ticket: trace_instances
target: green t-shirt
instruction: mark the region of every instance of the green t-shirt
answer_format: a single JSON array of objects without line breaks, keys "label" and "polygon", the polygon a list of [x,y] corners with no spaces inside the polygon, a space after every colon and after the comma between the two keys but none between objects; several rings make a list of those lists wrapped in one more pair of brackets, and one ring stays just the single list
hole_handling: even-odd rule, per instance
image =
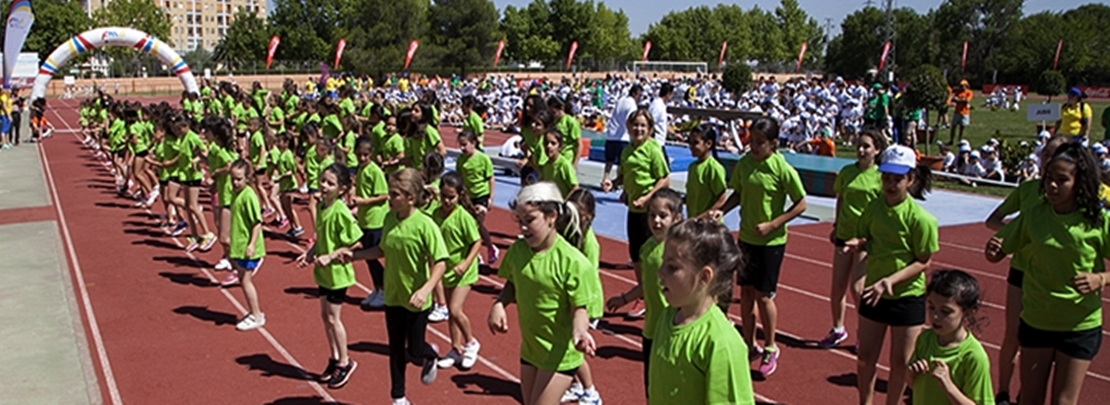
[{"label": "green t-shirt", "polygon": [[115,118],[111,123],[108,130],[109,134],[109,144],[112,151],[119,151],[127,146],[127,129],[126,131],[127,126],[125,121],[119,118]]},{"label": "green t-shirt", "polygon": [[455,209],[444,218],[438,212],[432,217],[442,233],[448,255],[446,263],[446,272],[443,278],[443,286],[447,288],[472,285],[478,280],[478,259],[473,260],[462,275],[457,274],[454,270],[456,266],[464,261],[475,243],[481,239],[477,222],[472,215],[460,206],[456,205]]},{"label": "green t-shirt", "polygon": [[262,170],[268,168],[268,163],[266,159],[263,159],[262,154],[266,146],[264,137],[261,131],[256,131],[250,135],[249,142],[249,159],[255,170]]},{"label": "green t-shirt", "polygon": [[709,210],[726,189],[726,176],[724,166],[713,157],[709,156],[702,161],[695,161],[689,165],[687,176],[685,204],[689,218],[694,218]]},{"label": "green t-shirt", "polygon": [[300,102],[300,98],[294,94],[289,94],[285,101],[285,110],[290,111],[295,111],[297,108],[297,106]]},{"label": "green t-shirt", "polygon": [[[373,151],[380,157],[381,153],[380,151],[383,145],[382,143],[386,136],[385,125],[385,121],[383,120],[373,126],[370,130],[369,136],[372,142]],[[403,148],[403,142],[402,144],[402,150]]]},{"label": "green t-shirt", "polygon": [[437,197],[430,199],[424,207],[419,209],[431,218],[441,205],[441,203],[438,197],[439,189],[440,191],[441,178],[437,177],[430,183],[426,184],[426,187],[436,191]]},{"label": "green t-shirt", "polygon": [[277,122],[279,124],[272,129],[278,132],[285,132],[285,116],[284,112],[280,107],[274,106],[271,110],[267,121],[273,122]]},{"label": "green t-shirt", "polygon": [[836,215],[835,230],[836,238],[847,241],[853,237],[856,231],[859,218],[869,203],[882,195],[882,180],[875,164],[865,170],[860,170],[856,163],[852,163],[843,167],[838,174],[834,183],[834,191],[838,197]]},{"label": "green t-shirt", "polygon": [[464,186],[468,197],[472,199],[489,196],[491,191],[490,188],[490,179],[493,178],[493,167],[491,159],[482,152],[476,151],[472,156],[460,155],[457,161],[456,166],[458,174],[462,177]]},{"label": "green t-shirt", "polygon": [[321,125],[321,130],[324,137],[335,141],[343,131],[343,126],[338,115],[330,114],[323,118]]},{"label": "green t-shirt", "polygon": [[405,219],[399,219],[396,213],[390,211],[384,219],[383,232],[380,246],[385,259],[385,275],[384,284],[388,286],[385,293],[385,305],[395,307],[402,307],[413,312],[421,312],[431,307],[432,301],[430,294],[422,308],[414,308],[409,303],[411,296],[428,281],[431,275],[431,264],[447,260],[448,253],[443,236],[433,220],[421,211],[417,210]]},{"label": "green t-shirt", "polygon": [[132,138],[132,146],[135,153],[141,153],[145,151],[149,151],[149,149],[151,134],[147,131],[148,127],[144,122],[139,121],[131,124],[128,129],[129,134]]},{"label": "green t-shirt", "polygon": [[[1040,179],[1023,181],[1017,189],[1013,190],[996,209],[1000,213],[1005,216],[1024,211],[1032,206],[1044,201],[1040,193]],[[1029,258],[1023,249],[1013,253],[1010,259],[1010,265],[1013,269],[1024,272],[1029,265]]]},{"label": "green t-shirt", "polygon": [[720,308],[714,305],[698,319],[686,325],[675,326],[673,320],[679,309],[675,307],[667,307],[661,315],[661,320],[652,334],[653,345],[651,350],[648,374],[649,405],[684,405],[688,404],[725,405],[755,405],[755,400],[748,360],[748,348]]},{"label": "green t-shirt", "polygon": [[[150,157],[157,162],[163,162],[167,160],[166,155],[166,141],[164,140],[160,142],[155,142],[151,145],[150,152]],[[156,171],[157,176],[160,181],[169,180],[171,172],[166,168],[157,166]],[[208,164],[211,168],[211,163]]]},{"label": "green t-shirt", "polygon": [[581,127],[578,121],[571,114],[566,114],[556,123],[555,128],[562,136],[562,146],[561,155],[572,163],[578,150],[581,137]]},{"label": "green t-shirt", "polygon": [[305,180],[309,189],[319,189],[319,177],[323,170],[334,163],[333,155],[329,154],[321,157],[316,151],[315,145],[306,152],[305,163]]},{"label": "green t-shirt", "polygon": [[664,244],[651,236],[642,246],[639,253],[642,291],[645,310],[642,333],[643,337],[651,339],[656,326],[668,304],[662,292],[662,288],[657,272],[662,265],[663,259]]},{"label": "green t-shirt", "polygon": [[430,125],[425,125],[424,134],[422,137],[408,137],[404,139],[404,156],[410,157],[412,161],[410,167],[419,171],[423,169],[423,158],[426,153],[436,150],[441,140],[440,135],[437,129]]},{"label": "green t-shirt", "polygon": [[573,314],[577,308],[589,305],[590,297],[583,291],[581,275],[591,270],[589,260],[573,246],[557,235],[553,246],[544,252],[534,252],[525,240],[518,240],[512,244],[502,261],[497,275],[514,284],[521,340],[520,353],[521,359],[544,371],[562,371],[574,369],[582,364],[584,357],[573,345]]},{"label": "green t-shirt", "polygon": [[281,150],[276,146],[271,146],[267,153],[267,175],[272,177],[275,172],[278,168],[281,158]]},{"label": "green t-shirt", "polygon": [[787,241],[787,228],[785,224],[763,237],[758,236],[756,229],[758,224],[771,221],[784,213],[786,196],[796,203],[805,197],[806,193],[797,171],[787,163],[782,154],[775,152],[762,162],[758,161],[750,154],[743,156],[736,165],[730,183],[730,188],[739,193],[741,206],[739,240],[745,243],[761,246],[773,246],[784,245]]},{"label": "green t-shirt", "polygon": [[343,148],[347,150],[345,158],[345,165],[349,168],[353,168],[359,166],[355,149],[358,137],[357,133],[348,131],[343,138]]},{"label": "green t-shirt", "polygon": [[562,196],[566,198],[573,189],[578,186],[578,182],[576,172],[571,162],[566,159],[564,155],[559,155],[553,160],[548,159],[548,163],[540,167],[540,180],[553,182],[558,188]]},{"label": "green t-shirt", "polygon": [[543,147],[543,136],[536,136],[533,132],[530,125],[525,125],[520,132],[523,141],[530,154],[530,160],[537,167],[542,167],[546,164],[547,160],[546,154]]},{"label": "green t-shirt", "polygon": [[[331,253],[342,247],[350,247],[360,240],[363,234],[350,210],[341,199],[337,199],[329,206],[324,206],[323,200],[317,207],[315,252],[317,256]],[[353,265],[349,263],[338,263],[334,262],[326,266],[316,266],[314,273],[315,282],[321,287],[332,290],[346,288],[356,283]]]},{"label": "green t-shirt", "polygon": [[891,102],[890,97],[885,93],[871,97],[866,101],[865,118],[872,120],[885,120],[887,117],[887,108]]},{"label": "green t-shirt", "polygon": [[[378,165],[373,162],[369,162],[359,170],[355,188],[356,196],[360,198],[368,198],[388,194],[388,185],[384,174]],[[383,227],[385,217],[389,209],[388,200],[372,205],[359,207],[357,217],[359,226],[364,229],[379,229]]]},{"label": "green t-shirt", "polygon": [[1094,226],[1078,211],[1068,214],[1057,214],[1049,203],[1042,202],[1023,210],[1019,216],[996,234],[1003,239],[1003,251],[1009,253],[1024,251],[1029,259],[1023,282],[1021,320],[1035,328],[1048,331],[1083,331],[1100,327],[1102,322],[1100,293],[1081,294],[1073,286],[1071,280],[1078,274],[1104,271],[1103,259],[1110,258],[1110,215],[1100,210],[1103,220],[1102,226]]},{"label": "green t-shirt", "polygon": [[236,102],[232,102],[229,112],[231,116],[235,118],[237,123],[237,130],[241,132],[247,130],[248,118],[246,113],[246,109],[242,103]]},{"label": "green t-shirt", "polygon": [[463,123],[463,129],[468,129],[477,135],[479,148],[483,148],[484,134],[484,124],[482,119],[476,112],[471,112],[466,118]]},{"label": "green t-shirt", "polygon": [[[915,261],[919,255],[936,253],[939,249],[937,219],[908,196],[900,203],[892,207],[888,206],[885,198],[877,198],[870,203],[859,218],[858,227],[855,237],[867,238],[866,285],[872,285],[880,279],[896,273]],[[925,274],[921,273],[913,279],[894,285],[893,292],[889,298],[919,297],[925,294]]]},{"label": "green t-shirt", "polygon": [[[395,133],[394,134],[384,135],[380,142],[382,148],[376,149],[379,158],[383,160],[387,159],[391,159],[399,155],[403,155],[405,151],[405,141],[399,134]],[[400,169],[400,166],[392,166],[386,169],[389,174]]]},{"label": "green t-shirt", "polygon": [[296,176],[297,164],[294,153],[289,148],[284,151],[281,151],[277,162],[277,175],[284,175],[288,174],[288,176],[282,178],[279,183],[279,190],[283,192],[288,192],[297,190],[298,184]]},{"label": "green t-shirt", "polygon": [[337,105],[341,116],[346,116],[352,114],[356,109],[354,102],[351,98],[347,97],[342,99]]},{"label": "green t-shirt", "polygon": [[264,237],[260,234],[255,237],[254,255],[247,257],[246,252],[252,236],[251,233],[254,227],[262,223],[262,214],[259,200],[252,187],[247,186],[236,193],[230,207],[231,216],[230,221],[230,250],[228,254],[230,259],[258,259],[266,255]]},{"label": "green t-shirt", "polygon": [[201,180],[204,173],[195,166],[192,161],[197,151],[204,153],[205,146],[199,136],[194,132],[189,130],[184,136],[180,138],[176,144],[177,157],[176,172],[179,179],[183,181],[194,181]]},{"label": "green t-shirt", "polygon": [[[909,365],[921,359],[929,362],[931,369],[933,360],[941,360],[948,366],[950,378],[963,394],[979,405],[994,405],[990,368],[990,361],[980,342],[969,332],[965,340],[954,347],[940,347],[936,332],[931,329],[925,329],[918,335]],[[912,381],[913,397],[913,405],[949,404],[947,395],[935,377],[928,373],[916,376]]]},{"label": "green t-shirt", "polygon": [[[235,161],[237,157],[230,151],[213,142],[208,145],[207,162],[210,173],[226,167]],[[225,173],[219,175],[213,176],[215,183],[217,192],[217,196],[221,206],[226,207],[232,205],[233,191],[232,184],[229,173]]]},{"label": "green t-shirt", "polygon": [[583,238],[582,252],[591,264],[590,271],[583,272],[581,276],[582,282],[583,293],[590,297],[587,306],[587,313],[591,319],[600,319],[604,314],[605,298],[603,290],[603,286],[600,277],[600,245],[592,229],[587,230]]},{"label": "green t-shirt", "polygon": [[649,192],[659,180],[669,175],[669,166],[663,154],[661,146],[656,142],[645,141],[640,145],[630,144],[624,147],[621,154],[618,169],[618,175],[622,178],[626,196],[626,202],[630,211],[638,213],[647,212],[647,206],[638,209],[633,207],[632,203]]}]

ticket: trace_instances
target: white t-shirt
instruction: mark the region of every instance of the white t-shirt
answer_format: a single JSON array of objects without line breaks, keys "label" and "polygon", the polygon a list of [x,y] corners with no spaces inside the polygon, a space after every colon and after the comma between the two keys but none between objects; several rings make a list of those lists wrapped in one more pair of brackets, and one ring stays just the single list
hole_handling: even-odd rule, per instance
[{"label": "white t-shirt", "polygon": [[665,145],[667,137],[668,119],[667,107],[665,103],[661,98],[657,97],[651,103],[649,107],[649,111],[652,117],[654,123],[653,134],[654,139],[661,145]]},{"label": "white t-shirt", "polygon": [[629,96],[625,96],[620,99],[617,104],[608,123],[607,127],[606,136],[607,140],[616,141],[629,141],[629,136],[627,132],[627,121],[631,114],[638,108],[636,100]]},{"label": "white t-shirt", "polygon": [[523,140],[522,136],[518,135],[514,135],[507,140],[500,148],[499,153],[500,157],[519,158],[524,156],[523,150],[519,146]]}]

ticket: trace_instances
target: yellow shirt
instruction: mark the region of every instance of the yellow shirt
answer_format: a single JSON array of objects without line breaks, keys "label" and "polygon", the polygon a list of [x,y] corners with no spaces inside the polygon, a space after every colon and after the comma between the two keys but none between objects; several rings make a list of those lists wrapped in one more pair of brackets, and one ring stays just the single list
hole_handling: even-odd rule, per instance
[{"label": "yellow shirt", "polygon": [[11,115],[13,108],[13,104],[10,96],[6,94],[0,94],[0,114],[7,116]]},{"label": "yellow shirt", "polygon": [[403,78],[398,81],[398,86],[400,90],[403,94],[408,92],[409,84],[409,80],[404,78]]},{"label": "yellow shirt", "polygon": [[306,92],[311,93],[315,93],[316,89],[315,87],[316,87],[315,83],[311,81],[306,81],[305,86]]},{"label": "yellow shirt", "polygon": [[328,92],[334,91],[339,87],[339,83],[337,79],[333,78],[328,78],[326,82],[326,88]]},{"label": "yellow shirt", "polygon": [[1099,193],[1099,199],[1103,204],[1104,208],[1110,209],[1110,187],[1105,184],[1100,184]]},{"label": "yellow shirt", "polygon": [[[1062,105],[1060,111],[1060,127],[1057,131],[1058,134],[1076,136],[1081,134],[1082,128],[1082,121],[1085,119],[1090,120],[1092,117],[1092,110],[1088,103],[1082,102],[1070,106],[1066,104]],[[1088,127],[1091,125],[1089,121]]]}]

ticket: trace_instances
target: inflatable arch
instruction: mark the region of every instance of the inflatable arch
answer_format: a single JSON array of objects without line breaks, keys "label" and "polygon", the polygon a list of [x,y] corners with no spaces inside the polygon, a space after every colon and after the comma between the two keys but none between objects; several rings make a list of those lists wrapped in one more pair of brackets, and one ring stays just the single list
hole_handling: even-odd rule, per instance
[{"label": "inflatable arch", "polygon": [[155,37],[135,29],[123,27],[104,27],[90,30],[75,36],[57,47],[49,56],[40,68],[33,85],[31,99],[35,99],[44,97],[47,85],[60,68],[74,57],[104,46],[120,46],[133,47],[145,53],[155,56],[168,66],[172,66],[172,70],[178,77],[187,91],[194,92],[200,92],[195,78],[185,61],[168,45]]}]

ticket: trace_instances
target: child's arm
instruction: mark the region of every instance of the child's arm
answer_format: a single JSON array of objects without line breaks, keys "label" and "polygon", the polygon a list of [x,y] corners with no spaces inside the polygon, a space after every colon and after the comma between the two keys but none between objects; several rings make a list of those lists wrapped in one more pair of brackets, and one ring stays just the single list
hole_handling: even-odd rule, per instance
[{"label": "child's arm", "polygon": [[413,293],[413,294],[410,298],[409,304],[416,308],[422,308],[431,294],[433,290],[439,283],[446,270],[446,261],[442,259],[434,262],[431,266],[430,276],[423,286]]},{"label": "child's arm", "polygon": [[254,256],[256,243],[259,237],[261,237],[262,231],[262,223],[258,221],[252,228],[250,235],[251,235],[245,253],[248,258],[252,258]]},{"label": "child's arm", "polygon": [[352,196],[351,200],[353,204],[359,207],[374,205],[384,202],[388,199],[388,194],[382,194],[380,195],[376,195],[369,197],[364,198],[362,197]]},{"label": "child's arm", "polygon": [[488,326],[493,334],[506,333],[509,331],[505,307],[515,302],[515,286],[511,281],[507,281],[504,285],[494,304],[490,311],[487,321]]},{"label": "child's arm", "polygon": [[[928,363],[926,366],[926,370],[932,377],[937,379],[938,383],[946,395],[950,404],[957,405],[977,405],[976,402],[967,397],[952,380],[950,374],[950,370],[947,364],[940,360],[933,360],[931,365],[932,369],[928,371]],[[919,362],[927,362],[924,360],[919,360]]]},{"label": "child's arm", "polygon": [[[316,262],[320,262],[320,258],[317,258],[315,254],[315,243],[306,249],[296,260],[298,267],[304,267],[311,263]],[[341,249],[331,254],[325,256],[335,255],[344,250]],[[325,265],[328,263],[322,263]],[[327,262],[330,263],[330,260]]]},{"label": "child's arm", "polygon": [[790,209],[772,220],[764,223],[758,224],[756,228],[757,233],[761,236],[765,236],[771,232],[782,227],[790,221],[799,216],[806,210],[807,206],[805,198],[803,197],[794,203]]},{"label": "child's arm", "polygon": [[883,296],[891,294],[894,290],[894,286],[907,281],[919,275],[929,268],[931,264],[931,259],[932,253],[922,253],[917,256],[914,261],[909,264],[905,267],[865,288],[861,297],[867,305],[875,306]]},{"label": "child's arm", "polygon": [[596,344],[589,332],[589,317],[585,306],[575,307],[573,314],[573,341],[576,349],[591,356],[595,355]]},{"label": "child's arm", "polygon": [[480,251],[482,244],[480,237],[478,240],[473,243],[467,255],[462,262],[457,265],[452,269],[456,274],[461,275],[469,268],[471,264],[476,258]]},{"label": "child's arm", "polygon": [[731,193],[726,192],[722,194],[729,194],[722,205],[715,211],[712,209],[706,212],[710,219],[718,220],[725,215],[726,215],[732,210],[736,208],[740,205],[740,195],[739,191],[735,191]]},{"label": "child's arm", "polygon": [[[611,312],[613,312],[629,303],[642,298],[643,294],[641,285],[638,284],[625,292],[617,296],[610,297],[606,302],[606,308]],[[634,267],[635,267],[634,271],[638,273],[640,272],[640,263],[635,263]]]},{"label": "child's arm", "polygon": [[670,183],[669,174],[657,180],[655,184],[652,189],[638,199],[632,203],[633,207],[638,209],[644,207],[656,191],[663,188],[669,187]]}]

